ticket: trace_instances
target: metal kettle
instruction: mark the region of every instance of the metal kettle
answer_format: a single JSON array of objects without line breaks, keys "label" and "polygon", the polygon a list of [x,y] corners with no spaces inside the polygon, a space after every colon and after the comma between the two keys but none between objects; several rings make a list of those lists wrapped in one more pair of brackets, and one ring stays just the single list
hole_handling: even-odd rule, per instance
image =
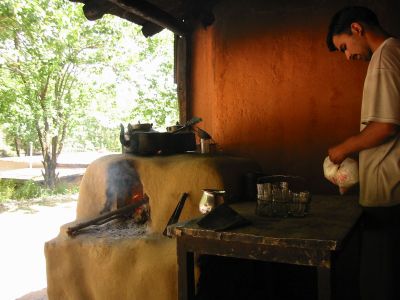
[{"label": "metal kettle", "polygon": [[199,209],[202,214],[205,214],[211,211],[212,209],[221,204],[224,203],[224,196],[225,192],[224,190],[214,189],[202,189],[203,193],[199,203]]},{"label": "metal kettle", "polygon": [[133,125],[129,123],[127,126],[127,130],[125,131],[123,124],[120,124],[120,142],[126,152],[134,152],[136,151],[138,147],[138,142],[136,137],[135,139],[135,134],[137,133],[150,132],[154,132],[153,127],[152,129],[153,124],[151,123],[142,123],[141,125],[140,121],[138,124],[133,124]]}]

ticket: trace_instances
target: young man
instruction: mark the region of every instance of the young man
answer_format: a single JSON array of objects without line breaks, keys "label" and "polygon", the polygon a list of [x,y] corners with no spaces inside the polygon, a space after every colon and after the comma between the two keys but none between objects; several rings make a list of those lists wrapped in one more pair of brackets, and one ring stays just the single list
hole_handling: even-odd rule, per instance
[{"label": "young man", "polygon": [[375,14],[366,7],[346,7],[335,14],[331,21],[327,36],[327,43],[329,50],[343,52],[348,60],[357,60],[370,61],[364,84],[361,112],[361,131],[328,150],[329,156],[332,162],[339,164],[347,157],[353,154],[359,154],[360,195],[360,203],[364,210],[363,243],[362,241],[360,278],[362,299],[400,299],[399,287],[400,249],[400,136],[399,132],[400,124],[400,40],[389,36],[381,27]]}]

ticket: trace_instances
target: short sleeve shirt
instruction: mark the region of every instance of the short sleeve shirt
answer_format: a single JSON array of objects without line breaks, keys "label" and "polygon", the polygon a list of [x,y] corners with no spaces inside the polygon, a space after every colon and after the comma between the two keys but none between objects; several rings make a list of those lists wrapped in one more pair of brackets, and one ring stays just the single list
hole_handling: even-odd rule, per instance
[{"label": "short sleeve shirt", "polygon": [[[371,58],[364,84],[363,96],[361,112],[361,129],[362,131],[369,122],[374,122],[391,123],[400,125],[400,40],[393,38],[388,38],[376,49]],[[367,207],[386,206],[391,206],[400,204],[400,137],[398,133],[394,138],[392,138],[381,145],[361,151],[359,156],[360,178],[360,204]]]}]

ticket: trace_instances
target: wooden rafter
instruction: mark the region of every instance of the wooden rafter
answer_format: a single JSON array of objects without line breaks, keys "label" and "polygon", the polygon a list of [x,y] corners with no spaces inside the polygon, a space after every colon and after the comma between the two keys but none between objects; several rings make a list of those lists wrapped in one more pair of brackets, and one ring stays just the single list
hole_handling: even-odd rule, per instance
[{"label": "wooden rafter", "polygon": [[187,24],[181,19],[172,15],[153,4],[143,0],[69,0],[71,1],[84,3],[83,11],[87,19],[92,20],[100,19],[105,14],[112,14],[128,20],[137,24],[143,26],[143,32],[145,36],[149,36],[158,32],[165,28],[166,28],[180,36],[185,36],[189,31]]},{"label": "wooden rafter", "polygon": [[186,25],[183,20],[179,20],[152,4],[148,2],[140,0],[108,0],[112,3],[122,8],[128,12],[132,13],[148,21],[170,30],[178,35],[183,36],[188,33],[188,29]]}]

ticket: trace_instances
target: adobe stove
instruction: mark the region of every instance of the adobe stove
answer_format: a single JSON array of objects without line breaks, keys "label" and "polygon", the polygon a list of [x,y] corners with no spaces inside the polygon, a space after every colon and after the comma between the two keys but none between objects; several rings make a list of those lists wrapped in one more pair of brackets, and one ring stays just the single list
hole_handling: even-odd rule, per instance
[{"label": "adobe stove", "polygon": [[[260,171],[259,165],[249,159],[217,154],[188,153],[169,155],[139,156],[124,153],[102,157],[88,166],[81,183],[75,221],[62,226],[59,235],[45,244],[45,252],[47,267],[48,293],[49,299],[125,299],[168,300],[177,299],[177,269],[176,240],[163,236],[163,231],[183,194],[188,194],[179,222],[200,216],[199,205],[203,189],[221,189],[226,191],[225,199],[226,203],[245,200],[245,174]],[[102,225],[83,228],[78,234],[70,236],[67,232],[69,228],[133,204],[146,198],[149,202],[127,218],[115,220]]]}]

